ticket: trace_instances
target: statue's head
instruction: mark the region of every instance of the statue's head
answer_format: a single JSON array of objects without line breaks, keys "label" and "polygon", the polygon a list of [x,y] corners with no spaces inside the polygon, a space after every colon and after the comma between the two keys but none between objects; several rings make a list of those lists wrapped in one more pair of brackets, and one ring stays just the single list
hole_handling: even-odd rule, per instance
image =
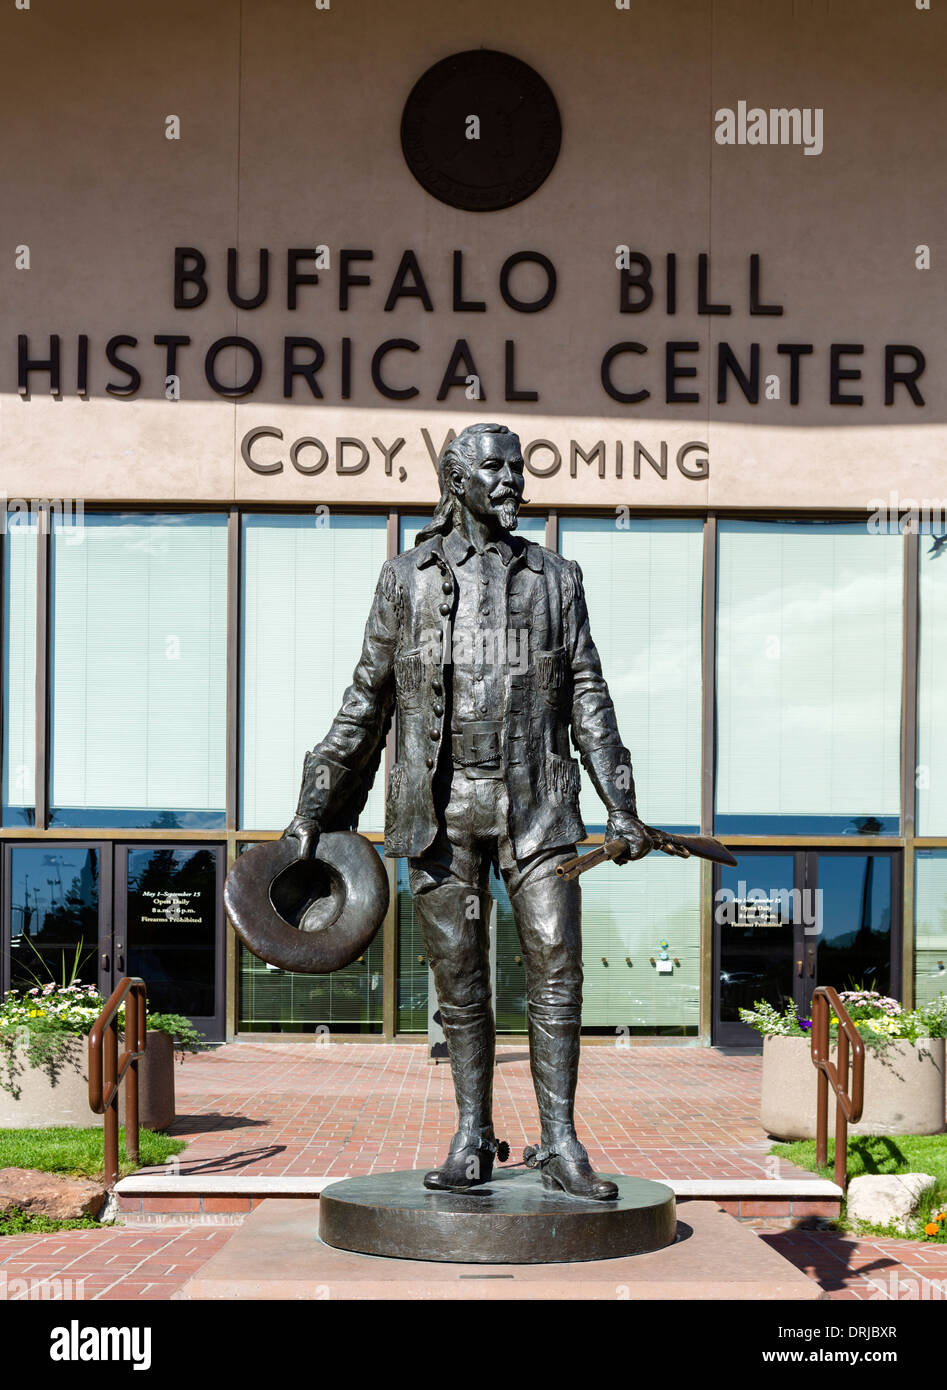
[{"label": "statue's head", "polygon": [[416,544],[433,534],[450,530],[460,507],[499,530],[513,531],[517,524],[517,514],[523,498],[524,481],[522,452],[519,437],[502,424],[478,423],[467,427],[442,451],[438,467],[441,495],[432,521],[418,536]]}]

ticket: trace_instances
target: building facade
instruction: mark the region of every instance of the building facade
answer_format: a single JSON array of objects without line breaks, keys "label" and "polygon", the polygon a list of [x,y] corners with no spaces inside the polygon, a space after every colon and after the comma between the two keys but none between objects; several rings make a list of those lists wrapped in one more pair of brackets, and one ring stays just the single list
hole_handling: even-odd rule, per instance
[{"label": "building facade", "polygon": [[[412,541],[436,501],[438,452],[467,422],[499,419],[521,433],[528,481],[521,532],[580,563],[599,651],[650,824],[717,834],[740,858],[733,872],[659,856],[584,877],[585,1028],[590,1038],[747,1044],[737,1010],[761,997],[806,1009],[816,983],[876,987],[912,1003],[947,985],[947,488],[944,284],[944,12],[910,0],[774,0],[764,14],[748,0],[479,6],[243,0],[172,1],[154,13],[52,0],[4,11],[6,129],[0,355],[1,989],[72,964],[105,988],[124,972],[144,975],[153,1007],[192,1016],[209,1036],[411,1038],[428,1031],[429,977],[401,861],[389,861],[393,906],[365,958],[331,977],[289,976],[247,954],[224,920],[221,891],[228,863],[291,819],[304,752],[324,735],[352,672],[380,565]],[[493,926],[498,1028],[525,1031],[524,967],[501,883]],[[384,767],[359,826],[382,851]],[[591,842],[602,839],[605,814],[585,780],[581,799]],[[451,84],[423,76],[452,55],[465,55]]]}]

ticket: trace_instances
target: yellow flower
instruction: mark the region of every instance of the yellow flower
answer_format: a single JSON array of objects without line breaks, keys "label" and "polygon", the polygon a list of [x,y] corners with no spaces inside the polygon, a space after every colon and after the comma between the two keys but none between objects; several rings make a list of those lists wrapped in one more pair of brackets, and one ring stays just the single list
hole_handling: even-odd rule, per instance
[{"label": "yellow flower", "polygon": [[933,1221],[925,1225],[925,1234],[933,1236],[938,1234],[940,1229],[939,1225]]}]

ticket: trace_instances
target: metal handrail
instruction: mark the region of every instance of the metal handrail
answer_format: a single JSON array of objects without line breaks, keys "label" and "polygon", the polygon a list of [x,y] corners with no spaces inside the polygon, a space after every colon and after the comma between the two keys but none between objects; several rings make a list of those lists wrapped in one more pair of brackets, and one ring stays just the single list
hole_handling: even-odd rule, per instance
[{"label": "metal handrail", "polygon": [[[865,1050],[864,1043],[835,989],[829,986],[817,986],[812,995],[811,1059],[818,1072],[817,1111],[816,1121],[817,1165],[827,1165],[828,1089],[831,1084],[836,1098],[836,1116],[834,1172],[836,1184],[845,1191],[847,1184],[847,1152],[848,1124],[858,1122],[863,1112]],[[830,1056],[830,1006],[839,1019],[837,1054],[837,1063],[832,1062]],[[851,1094],[847,1090],[849,1077],[849,1044],[851,1044]]]},{"label": "metal handrail", "polygon": [[[93,1113],[104,1114],[105,1181],[110,1192],[119,1177],[119,1131],[118,1102],[120,1086],[127,1073],[126,1096],[126,1153],[135,1162],[139,1162],[139,1106],[138,1061],[146,1051],[146,984],[140,977],[122,977],[88,1035],[89,1081],[89,1102]],[[118,1011],[126,1000],[124,1033],[125,1049],[120,1059],[118,1055]]]}]

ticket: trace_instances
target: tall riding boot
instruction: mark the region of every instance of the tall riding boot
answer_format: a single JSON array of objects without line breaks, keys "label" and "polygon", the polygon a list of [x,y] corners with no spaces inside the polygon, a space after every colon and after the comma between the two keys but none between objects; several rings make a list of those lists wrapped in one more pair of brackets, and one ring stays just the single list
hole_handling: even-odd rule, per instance
[{"label": "tall riding boot", "polygon": [[539,1149],[526,1149],[524,1156],[529,1167],[541,1166],[543,1187],[563,1190],[571,1195],[598,1200],[614,1200],[619,1193],[616,1184],[595,1174],[591,1167],[586,1150],[577,1137],[574,1124],[574,1101],[579,1061],[580,1009],[529,1003],[528,1010],[531,1068],[541,1121],[541,1144]]},{"label": "tall riding boot", "polygon": [[514,908],[528,970],[528,1020],[531,1070],[541,1122],[541,1146],[524,1151],[528,1167],[541,1166],[543,1187],[562,1190],[574,1196],[598,1200],[614,1200],[619,1193],[616,1184],[595,1174],[574,1127],[574,1102],[579,1063],[582,985],[579,885],[549,876],[524,886],[515,896]]},{"label": "tall riding boot", "polygon": [[[415,909],[425,949],[433,969],[438,1003],[449,1055],[459,1119],[445,1164],[425,1176],[424,1185],[433,1189],[464,1189],[489,1182],[497,1149],[492,1120],[492,1097],[495,1054],[495,1027],[490,988],[488,919],[491,897],[467,885],[445,884],[416,896]],[[475,901],[478,915],[468,916]]]}]

